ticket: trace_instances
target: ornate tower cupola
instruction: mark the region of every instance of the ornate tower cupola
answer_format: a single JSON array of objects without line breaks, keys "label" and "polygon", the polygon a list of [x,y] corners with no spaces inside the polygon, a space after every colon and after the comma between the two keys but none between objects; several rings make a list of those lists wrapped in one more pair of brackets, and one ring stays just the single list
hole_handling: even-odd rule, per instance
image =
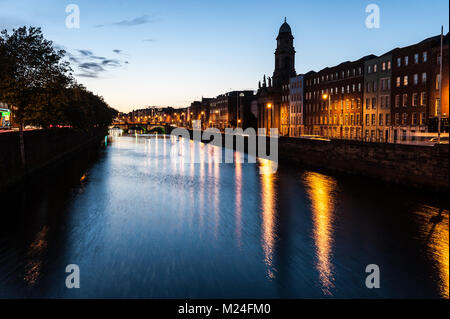
[{"label": "ornate tower cupola", "polygon": [[284,82],[288,82],[290,78],[296,76],[295,65],[295,50],[293,44],[294,37],[292,35],[291,29],[285,18],[285,22],[281,25],[277,38],[277,48],[275,52],[275,69],[273,75],[273,87],[280,87]]}]

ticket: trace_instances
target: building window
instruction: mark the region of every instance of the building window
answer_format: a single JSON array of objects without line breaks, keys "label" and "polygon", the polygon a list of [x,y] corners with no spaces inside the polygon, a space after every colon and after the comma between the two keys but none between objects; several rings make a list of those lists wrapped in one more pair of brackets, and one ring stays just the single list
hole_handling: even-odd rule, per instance
[{"label": "building window", "polygon": [[369,126],[370,125],[370,121],[369,114],[366,114],[365,120],[366,124],[366,126]]},{"label": "building window", "polygon": [[372,109],[376,109],[376,97],[375,97],[373,98],[372,99]]},{"label": "building window", "polygon": [[366,100],[366,109],[370,109],[370,100],[368,97]]},{"label": "building window", "polygon": [[421,125],[425,125],[425,114],[423,111],[420,115],[420,123]]},{"label": "building window", "polygon": [[373,81],[373,91],[376,92],[377,90],[377,81]]},{"label": "building window", "polygon": [[419,55],[417,52],[414,56],[414,63],[417,64],[419,63]]},{"label": "building window", "polygon": [[399,123],[399,113],[395,113],[395,125],[398,125]]},{"label": "building window", "polygon": [[375,120],[376,122],[375,114],[371,114],[371,123],[373,127],[376,123]]},{"label": "building window", "polygon": [[427,51],[424,51],[423,54],[423,62],[427,62]]},{"label": "building window", "polygon": [[391,61],[388,61],[387,64],[387,69],[390,70],[391,68]]},{"label": "building window", "polygon": [[381,127],[383,124],[383,114],[379,114],[379,123],[378,123]]},{"label": "building window", "polygon": [[404,62],[405,66],[408,66],[409,62],[409,57],[407,56],[404,57]]},{"label": "building window", "polygon": [[428,73],[424,72],[422,74],[422,83],[426,83],[427,79],[427,74]]},{"label": "building window", "polygon": [[402,101],[402,106],[405,107],[407,106],[408,98],[408,94],[403,94]]},{"label": "building window", "polygon": [[433,116],[437,116],[438,114],[439,106],[440,102],[439,104],[439,98],[436,98],[435,101],[435,105],[434,110],[433,114],[434,112]]},{"label": "building window", "polygon": [[358,83],[358,92],[361,92],[361,83]]},{"label": "building window", "polygon": [[407,113],[403,113],[402,116],[402,124],[405,125],[407,124],[407,120],[408,116]]},{"label": "building window", "polygon": [[419,84],[418,83],[418,74],[414,74],[413,79],[414,86],[415,85]]},{"label": "building window", "polygon": [[406,86],[408,85],[408,76],[404,76],[403,79],[403,85]]},{"label": "building window", "polygon": [[440,86],[440,74],[437,74],[436,77],[436,90],[439,90]]},{"label": "building window", "polygon": [[417,115],[414,111],[414,113],[412,113],[412,123],[413,125],[417,125],[418,124],[417,121]]},{"label": "building window", "polygon": [[418,101],[419,103],[418,98],[419,100],[418,93],[413,93],[412,98],[412,106],[418,106]]},{"label": "building window", "polygon": [[399,87],[400,87],[401,83],[401,77],[397,77],[396,80],[396,86]]},{"label": "building window", "polygon": [[377,72],[377,64],[374,64],[373,67],[374,74],[375,73]]},{"label": "building window", "polygon": [[401,67],[401,58],[397,58],[397,67]]},{"label": "building window", "polygon": [[390,125],[390,114],[386,114],[385,120],[385,124],[386,126]]},{"label": "building window", "polygon": [[425,106],[426,105],[427,93],[425,92],[421,92],[420,99],[420,104],[421,106]]},{"label": "building window", "polygon": [[399,107],[400,105],[400,95],[397,94],[395,97],[395,107]]},{"label": "building window", "polygon": [[386,69],[386,62],[383,62],[382,65],[382,71],[385,71]]}]

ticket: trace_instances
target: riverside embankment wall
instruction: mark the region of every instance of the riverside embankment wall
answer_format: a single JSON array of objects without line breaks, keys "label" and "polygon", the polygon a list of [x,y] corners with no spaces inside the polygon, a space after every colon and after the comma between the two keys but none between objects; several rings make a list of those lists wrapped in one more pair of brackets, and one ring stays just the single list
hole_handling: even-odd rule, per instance
[{"label": "riverside embankment wall", "polygon": [[53,163],[63,158],[80,149],[101,141],[107,133],[105,129],[99,128],[91,129],[87,131],[79,131],[67,128],[60,129],[23,131],[24,141],[25,165],[22,162],[20,142],[20,133],[16,132],[0,133],[0,191],[11,185],[19,182],[29,175],[36,173]]},{"label": "riverside embankment wall", "polygon": [[[334,139],[329,141],[299,138],[279,137],[278,142],[278,158],[280,163],[286,163],[290,165],[297,165],[302,168],[317,169],[346,174],[362,176],[393,183],[400,184],[410,187],[426,189],[435,192],[449,192],[449,145],[439,145],[431,146],[365,142],[359,141]],[[225,135],[222,133],[222,145],[225,145]],[[270,149],[268,141],[266,148]]]}]

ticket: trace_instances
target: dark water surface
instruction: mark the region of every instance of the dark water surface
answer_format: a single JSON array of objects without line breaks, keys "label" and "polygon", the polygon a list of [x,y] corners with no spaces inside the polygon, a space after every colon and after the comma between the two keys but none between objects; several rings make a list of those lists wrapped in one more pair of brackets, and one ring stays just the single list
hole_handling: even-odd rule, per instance
[{"label": "dark water surface", "polygon": [[[171,139],[155,138],[115,137],[106,148],[81,154],[78,158],[66,162],[53,173],[18,190],[1,194],[0,218],[0,297],[125,298],[157,297],[190,298],[216,297],[287,298],[358,297],[367,298],[390,297],[449,297],[449,227],[447,199],[356,178],[336,177],[292,167],[279,167],[277,173],[271,174],[269,160],[260,161],[256,164],[242,163],[226,164],[213,161],[219,152],[216,147],[192,142],[192,151],[201,155],[202,161],[196,164],[175,160]],[[81,289],[67,289],[65,285],[67,264],[78,264],[81,272]],[[365,267],[370,264],[378,264],[381,275],[381,289],[367,289]],[[235,153],[236,160],[243,159],[243,154]]]}]

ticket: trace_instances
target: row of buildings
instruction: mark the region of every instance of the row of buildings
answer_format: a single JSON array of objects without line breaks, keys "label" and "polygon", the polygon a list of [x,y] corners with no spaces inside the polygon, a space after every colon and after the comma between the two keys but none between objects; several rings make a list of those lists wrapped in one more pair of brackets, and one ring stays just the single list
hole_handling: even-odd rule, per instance
[{"label": "row of buildings", "polygon": [[272,78],[264,76],[259,83],[257,92],[249,90],[228,92],[213,98],[203,98],[182,109],[164,108],[151,108],[134,111],[123,116],[132,119],[147,117],[173,124],[190,126],[193,120],[201,120],[203,127],[215,127],[222,130],[227,127],[278,129],[280,135],[297,137],[304,135],[316,135],[333,138],[358,139],[370,141],[392,142],[401,140],[424,133],[437,131],[440,96],[439,86],[442,85],[441,129],[448,132],[449,94],[449,34],[443,37],[443,59],[441,80],[441,36],[430,37],[420,42],[406,47],[396,48],[380,56],[369,55],[354,61],[347,61],[335,66],[325,68],[319,71],[311,71],[305,74],[297,74],[295,70],[295,57],[294,38],[289,24],[285,21],[281,26],[277,38],[277,47],[275,51],[275,66]]}]

